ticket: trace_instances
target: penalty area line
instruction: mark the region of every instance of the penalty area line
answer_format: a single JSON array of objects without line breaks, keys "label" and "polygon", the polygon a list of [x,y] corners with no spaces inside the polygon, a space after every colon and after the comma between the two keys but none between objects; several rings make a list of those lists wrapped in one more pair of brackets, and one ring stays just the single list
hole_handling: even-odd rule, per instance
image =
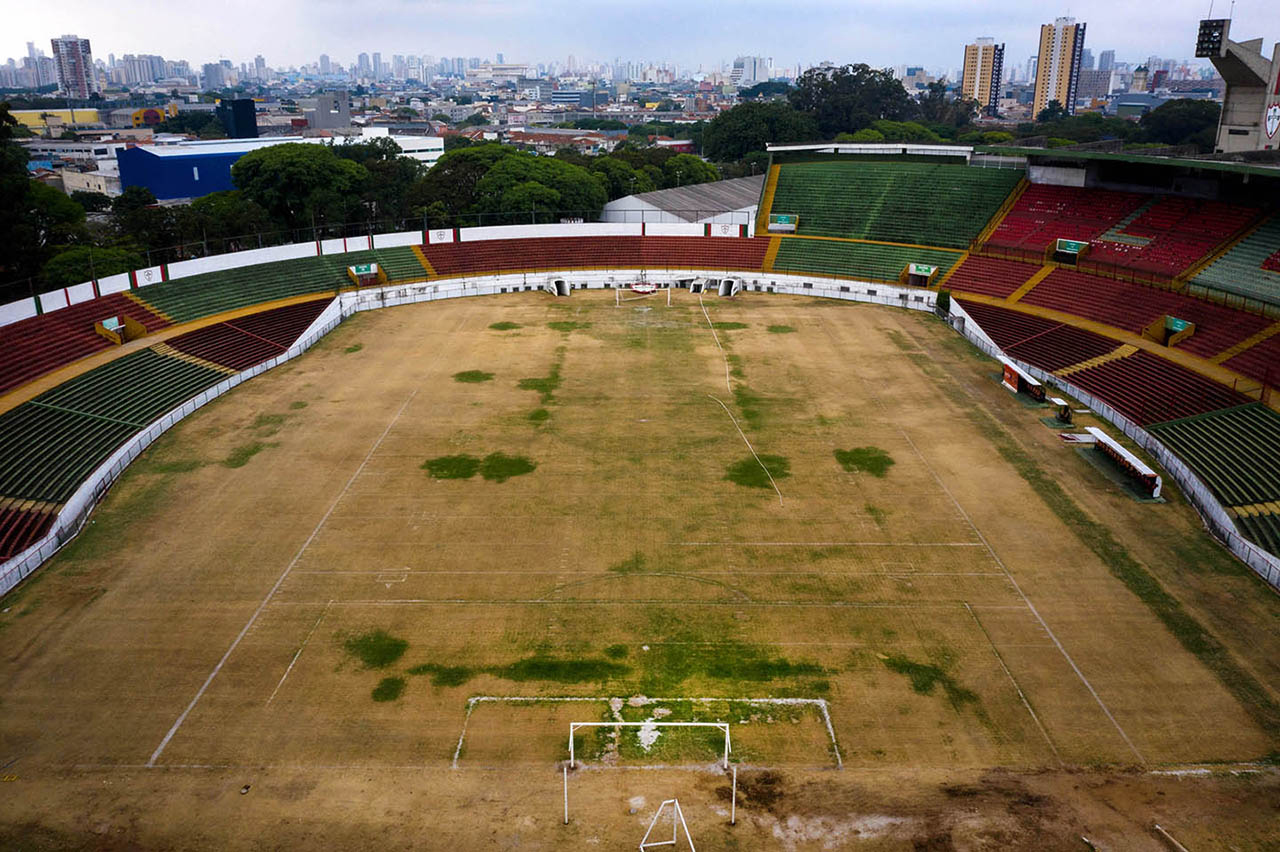
[{"label": "penalty area line", "polygon": [[353,484],[360,475],[417,393],[416,388],[406,399],[324,514],[272,587],[200,687],[191,701],[175,721],[149,759],[146,766],[154,767],[168,745],[205,693],[232,654],[256,622],[336,509]]}]

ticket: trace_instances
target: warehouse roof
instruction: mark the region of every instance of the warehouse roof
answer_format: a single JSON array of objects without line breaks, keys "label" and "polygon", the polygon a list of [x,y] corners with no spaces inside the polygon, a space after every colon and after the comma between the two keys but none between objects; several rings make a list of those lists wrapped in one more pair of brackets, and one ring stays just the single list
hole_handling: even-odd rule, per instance
[{"label": "warehouse roof", "polygon": [[764,176],[760,175],[685,186],[639,194],[630,197],[689,221],[697,221],[710,215],[743,209],[757,204],[764,184]]}]

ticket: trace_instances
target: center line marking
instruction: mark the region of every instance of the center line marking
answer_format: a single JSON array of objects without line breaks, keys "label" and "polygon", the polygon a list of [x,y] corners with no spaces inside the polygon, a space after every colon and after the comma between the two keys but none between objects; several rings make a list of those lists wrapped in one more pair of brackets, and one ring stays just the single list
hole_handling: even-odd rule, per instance
[{"label": "center line marking", "polygon": [[189,704],[175,721],[149,759],[146,766],[154,767],[168,745],[237,647],[255,623],[335,510],[354,482],[361,474],[374,454],[417,393],[416,388],[408,397],[363,459],[361,463],[292,559],[201,686]]}]

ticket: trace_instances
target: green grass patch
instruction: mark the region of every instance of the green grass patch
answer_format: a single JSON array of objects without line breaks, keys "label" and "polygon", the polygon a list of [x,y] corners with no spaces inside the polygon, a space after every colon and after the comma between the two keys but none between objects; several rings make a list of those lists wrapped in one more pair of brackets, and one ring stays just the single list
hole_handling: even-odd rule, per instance
[{"label": "green grass patch", "polygon": [[764,400],[744,385],[740,383],[734,386],[733,392],[734,398],[743,420],[747,424],[748,428],[755,429],[760,426],[762,419],[761,407]]},{"label": "green grass patch", "polygon": [[890,670],[908,677],[913,691],[923,695],[932,695],[936,687],[941,686],[949,703],[956,709],[960,709],[963,705],[978,702],[977,694],[959,685],[953,678],[940,668],[934,665],[915,662],[903,656],[894,655],[882,658],[883,665]]},{"label": "green grass patch", "polygon": [[612,565],[607,569],[611,572],[621,574],[631,574],[643,572],[645,568],[645,558],[642,552],[636,551],[628,558]]},{"label": "green grass patch", "polygon": [[532,377],[519,380],[517,384],[518,389],[539,392],[542,405],[548,405],[554,398],[554,393],[561,385],[561,367],[563,363],[565,352],[564,347],[558,347],[547,377]]},{"label": "green grass patch", "polygon": [[599,682],[627,675],[631,671],[628,666],[608,660],[598,659],[564,659],[538,655],[519,660],[506,666],[488,669],[489,673],[504,679],[518,682],[533,681],[548,681],[560,683],[576,683]]},{"label": "green grass patch", "polygon": [[648,695],[673,693],[685,688],[683,684],[690,680],[720,681],[728,689],[748,689],[761,683],[774,682],[768,689],[772,695],[801,694],[806,685],[795,683],[795,679],[817,677],[829,674],[821,665],[808,661],[794,661],[770,652],[768,648],[737,642],[699,641],[697,632],[683,628],[672,634],[667,642],[650,643],[650,651],[635,658],[641,669],[640,691]]},{"label": "green grass patch", "polygon": [[349,638],[343,644],[344,649],[351,655],[359,659],[366,668],[384,668],[400,659],[410,644],[405,640],[395,637],[380,629]]},{"label": "green grass patch", "polygon": [[144,461],[140,464],[135,462],[139,473],[167,474],[191,472],[205,466],[203,461],[192,459],[181,459],[169,461]]},{"label": "green grass patch", "polygon": [[753,456],[747,456],[729,466],[725,479],[745,487],[762,488],[772,488],[769,473],[775,481],[789,476],[789,461],[785,456],[764,454],[759,456],[759,461]]},{"label": "green grass patch", "polygon": [[729,321],[720,321],[711,323],[713,327],[718,330],[738,330],[747,328],[748,324],[739,322]]},{"label": "green grass patch", "polygon": [[363,347],[362,343],[357,343],[347,347],[343,350],[344,354],[353,354],[361,351]]},{"label": "green grass patch", "polygon": [[629,650],[627,646],[623,644],[614,644],[607,646],[604,650],[604,655],[610,659],[617,660],[626,658],[629,654]]},{"label": "green grass patch", "polygon": [[768,332],[774,334],[782,334],[795,333],[796,330],[793,326],[780,324],[778,325],[770,325],[766,328]]},{"label": "green grass patch", "polygon": [[458,382],[463,383],[481,383],[491,381],[494,377],[493,373],[486,372],[479,370],[469,370],[460,372],[453,374],[453,379]]},{"label": "green grass patch", "polygon": [[420,468],[427,471],[434,479],[467,479],[473,477],[479,470],[481,466],[481,459],[467,454],[456,454],[429,459],[422,464]]},{"label": "green grass patch", "polygon": [[835,450],[834,455],[836,460],[846,472],[859,472],[868,473],[878,478],[884,478],[890,468],[895,462],[887,452],[877,447],[869,446],[856,448],[849,450]]},{"label": "green grass patch", "polygon": [[300,410],[306,408],[308,405],[308,403],[304,401],[294,401],[289,404],[289,410]]},{"label": "green grass patch", "polygon": [[280,426],[285,422],[286,416],[282,414],[272,414],[260,413],[255,419],[250,428],[254,430],[264,430],[277,431]]},{"label": "green grass patch", "polygon": [[493,330],[504,331],[518,329],[523,327],[521,324],[509,321],[503,321],[490,324],[488,327]]},{"label": "green grass patch", "polygon": [[873,504],[866,504],[863,509],[870,518],[875,522],[877,526],[883,528],[885,524],[886,516],[886,512]]},{"label": "green grass patch", "polygon": [[534,410],[527,415],[527,419],[534,423],[542,423],[548,420],[550,416],[550,412],[545,408],[539,408]]},{"label": "green grass patch", "polygon": [[451,687],[461,686],[471,679],[475,674],[475,670],[462,666],[449,666],[428,663],[418,665],[408,669],[407,673],[414,676],[431,674],[431,683],[436,686]]},{"label": "green grass patch", "polygon": [[266,449],[277,446],[277,444],[256,441],[234,448],[221,463],[226,468],[239,468],[244,466],[256,455]]},{"label": "green grass patch", "polygon": [[552,321],[547,324],[550,329],[566,333],[570,333],[577,330],[584,330],[590,328],[592,323],[588,322],[568,321]]},{"label": "green grass patch", "polygon": [[511,456],[498,452],[494,452],[485,457],[479,466],[479,472],[484,479],[501,483],[511,478],[530,473],[536,469],[536,463],[523,456]]},{"label": "green grass patch", "polygon": [[407,682],[402,677],[386,677],[381,680],[372,692],[372,697],[375,702],[389,702],[400,698],[404,691]]}]

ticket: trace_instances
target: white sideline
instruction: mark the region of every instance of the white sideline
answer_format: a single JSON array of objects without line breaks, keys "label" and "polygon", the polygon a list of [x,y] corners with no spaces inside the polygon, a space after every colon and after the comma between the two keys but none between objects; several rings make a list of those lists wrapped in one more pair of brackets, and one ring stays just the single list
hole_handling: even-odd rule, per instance
[{"label": "white sideline", "polygon": [[147,767],[153,767],[167,746],[205,693],[224,665],[259,617],[335,510],[351,486],[360,475],[374,454],[417,393],[416,388],[408,397],[371,448],[300,548],[206,679],[193,698],[168,731],[147,762]]},{"label": "white sideline", "polygon": [[899,428],[900,433],[943,491],[953,503],[962,517],[982,542],[991,557],[1004,573],[1013,588],[1091,695],[1125,743],[1143,766],[1148,765],[1146,759],[1133,743],[1105,703],[1062,644],[982,533],[933,467],[904,430]]}]

